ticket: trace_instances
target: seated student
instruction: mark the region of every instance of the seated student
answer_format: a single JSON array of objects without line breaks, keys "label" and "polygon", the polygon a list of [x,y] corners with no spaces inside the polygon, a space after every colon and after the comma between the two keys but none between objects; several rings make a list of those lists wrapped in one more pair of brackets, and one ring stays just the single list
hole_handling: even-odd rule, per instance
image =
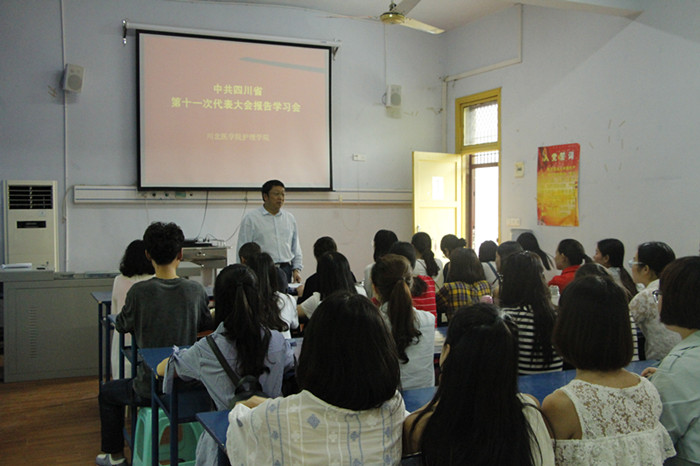
[{"label": "seated student", "polygon": [[[217,327],[211,337],[232,369],[239,377],[252,376],[257,377],[264,393],[271,397],[281,396],[284,372],[294,367],[294,353],[282,334],[265,326],[259,309],[261,305],[257,287],[257,278],[251,269],[241,263],[224,267],[216,278],[214,291],[216,307],[215,320]],[[190,348],[176,352],[157,367],[160,375],[167,374],[164,384],[164,391],[169,392],[175,376],[185,380],[198,380],[203,383],[215,404],[217,410],[229,409],[231,401],[235,395],[235,387],[222,366],[206,339],[202,339]],[[212,436],[203,432],[197,445],[196,465],[217,465],[217,447]]]},{"label": "seated student", "polygon": [[276,330],[282,333],[287,340],[291,338],[291,330],[299,327],[295,298],[277,289],[278,284],[277,277],[277,269],[269,253],[260,253],[248,259],[247,264],[257,276],[257,287],[260,297],[260,304],[256,311],[262,313],[261,318],[264,325],[271,330]]},{"label": "seated student", "polygon": [[[248,265],[248,262],[256,255],[262,252],[261,248],[256,242],[246,242],[239,249],[238,254],[241,264]],[[295,295],[296,290],[289,287],[289,281],[284,270],[276,266],[277,284],[276,289],[283,290],[289,294]]]},{"label": "seated student", "polygon": [[498,245],[496,252],[495,262],[497,271],[497,279],[495,283],[490,284],[491,288],[491,293],[494,299],[494,303],[499,304],[500,289],[502,278],[502,267],[509,256],[524,251],[521,245],[515,241],[505,241]]},{"label": "seated student", "polygon": [[[575,274],[575,281],[586,276],[597,276],[615,279],[609,268],[605,268],[603,265],[593,262],[579,266]],[[633,352],[632,361],[639,361],[638,327],[630,314],[630,322],[633,345]],[[626,299],[629,299],[629,294],[623,287],[616,282],[622,288],[625,293]]]},{"label": "seated student", "polygon": [[[134,283],[152,278],[155,272],[152,263],[146,256],[144,241],[139,239],[131,242],[127,247],[120,263],[120,275],[116,276],[114,280],[112,292],[111,309],[113,315],[118,314],[121,310],[124,304],[126,297],[128,291]],[[115,379],[119,378],[119,368],[120,350],[118,338],[112,338],[111,359],[112,378]],[[125,359],[124,366],[124,375],[131,375],[131,365],[129,361]],[[131,346],[131,334],[126,334],[124,341],[125,346]]]},{"label": "seated student", "polygon": [[380,304],[380,312],[389,326],[397,348],[400,364],[402,389],[410,389],[434,386],[434,360],[435,318],[430,312],[414,309],[410,290],[412,282],[412,270],[408,261],[405,257],[393,254],[386,254],[376,263],[372,270],[372,279],[375,295]]},{"label": "seated student", "polygon": [[527,251],[511,255],[503,265],[503,280],[500,292],[500,304],[504,312],[510,316],[517,326],[519,334],[519,374],[527,374],[562,370],[563,361],[553,348],[551,340],[556,315],[549,291],[544,278],[544,268],[540,258],[536,253]]},{"label": "seated student", "polygon": [[561,292],[574,278],[576,271],[582,264],[591,262],[591,259],[587,256],[581,243],[574,239],[564,239],[559,244],[557,248],[554,260],[556,268],[562,271],[560,275],[553,277],[548,283],[549,286],[557,286]]},{"label": "seated student", "polygon": [[373,263],[366,266],[364,270],[364,279],[363,283],[365,291],[367,297],[373,298],[373,290],[371,276],[372,267],[376,261],[384,255],[387,254],[390,248],[398,239],[396,235],[393,231],[383,229],[376,232],[373,241]]},{"label": "seated student", "polygon": [[450,268],[446,283],[436,292],[436,301],[438,313],[447,316],[448,320],[457,309],[463,306],[477,303],[484,297],[491,295],[491,289],[485,278],[482,266],[475,253],[472,249],[462,248],[457,248],[450,253]]},{"label": "seated student", "polygon": [[495,262],[498,245],[493,241],[488,240],[481,243],[478,250],[478,257],[484,271],[486,280],[493,289],[494,285],[499,281],[499,274]]},{"label": "seated student", "polygon": [[528,251],[536,253],[540,258],[542,262],[544,269],[548,271],[552,269],[553,263],[551,258],[546,252],[542,250],[534,234],[530,232],[522,232],[515,241],[520,244],[524,251]]},{"label": "seated student", "polygon": [[692,256],[678,259],[670,263],[661,274],[659,291],[656,295],[659,300],[661,322],[680,335],[682,339],[661,362],[658,369],[648,368],[643,375],[652,374],[651,381],[659,392],[663,406],[661,421],[668,431],[678,454],[664,464],[671,465],[681,465],[700,464],[700,374],[700,257]]},{"label": "seated student", "polygon": [[237,404],[229,414],[226,450],[232,465],[323,464],[399,464],[401,457],[401,428],[405,412],[403,400],[397,389],[399,381],[399,369],[395,346],[390,334],[375,306],[366,297],[353,293],[341,292],[324,299],[307,325],[296,375],[301,392],[284,398],[266,399],[255,397],[247,402]]},{"label": "seated student", "polygon": [[447,277],[449,273],[449,260],[451,260],[450,256],[452,251],[459,248],[466,248],[467,244],[466,240],[462,238],[458,238],[455,234],[448,234],[443,236],[440,243],[440,248],[444,256],[448,261],[444,266],[442,270],[443,276],[443,284],[447,281]]},{"label": "seated student", "polygon": [[423,465],[554,465],[554,456],[546,425],[538,409],[539,404],[535,398],[518,392],[518,348],[517,329],[511,321],[504,319],[494,305],[481,303],[457,310],[450,323],[440,359],[441,375],[437,390],[432,400],[425,406],[408,416],[404,422],[403,451],[404,456],[418,452],[422,453]]},{"label": "seated student", "polygon": [[[297,300],[297,304],[300,304],[310,297],[315,292],[320,292],[320,276],[315,272],[307,278],[304,284],[299,286],[297,289],[299,296]],[[325,236],[317,239],[313,247],[314,256],[317,262],[326,252],[337,252],[337,246],[332,237]],[[357,282],[354,275],[353,276],[353,281]]]},{"label": "seated student", "polygon": [[417,274],[415,269],[416,259],[415,250],[412,244],[407,242],[397,241],[390,250],[390,253],[400,255],[406,258],[409,262],[413,271],[413,283],[411,287],[411,292],[414,308],[429,312],[437,318],[436,301],[435,296],[436,284],[430,276]]},{"label": "seated student", "polygon": [[310,298],[297,306],[297,311],[300,318],[310,318],[323,299],[335,292],[344,291],[351,293],[365,294],[362,286],[355,283],[353,277],[347,258],[342,254],[338,252],[330,252],[323,255],[320,259],[317,265],[317,272],[320,277],[320,292],[314,292]]},{"label": "seated student", "polygon": [[[177,277],[176,269],[182,258],[183,232],[176,224],[155,222],[146,229],[143,238],[147,255],[155,269],[155,278],[134,284],[127,294],[124,307],[116,319],[115,328],[121,333],[131,332],[138,348],[169,347],[175,345],[190,345],[195,342],[198,332],[213,327],[211,314],[208,308],[209,299],[206,291],[200,283]],[[113,380],[100,386],[99,399],[103,453],[97,456],[96,464],[102,466],[125,464],[123,453],[123,439],[124,407],[132,403],[144,406],[150,405],[150,374],[141,363],[138,368],[136,378]]]},{"label": "seated student", "polygon": [[629,299],[631,299],[636,295],[638,291],[633,279],[624,267],[624,260],[625,250],[624,245],[620,240],[613,238],[609,238],[598,241],[593,259],[594,262],[606,267],[613,277],[616,283],[624,288],[629,293]]},{"label": "seated student", "polygon": [[648,380],[625,370],[632,357],[632,342],[627,304],[624,291],[610,278],[591,276],[573,280],[562,293],[553,338],[555,347],[565,360],[576,368],[576,376],[570,383],[545,398],[542,408],[550,422],[555,442],[555,455],[557,463],[563,465],[615,464],[636,465],[642,464],[659,465],[667,458],[675,454],[670,437],[659,421],[661,402],[658,392]]},{"label": "seated student", "polygon": [[[315,272],[306,279],[305,283],[298,288],[299,296],[297,300],[297,304],[300,304],[310,297],[315,292],[320,291],[320,277],[317,272]],[[328,252],[337,252],[337,245],[332,237],[325,236],[317,239],[313,246],[313,253],[317,264],[321,256]]]},{"label": "seated student", "polygon": [[431,277],[439,289],[444,282],[444,278],[441,273],[443,266],[442,261],[434,256],[431,243],[431,238],[426,232],[418,232],[413,235],[411,242],[415,249],[417,258],[414,270],[415,275],[423,275]]},{"label": "seated student", "polygon": [[639,326],[645,338],[645,354],[648,359],[663,359],[676,344],[680,343],[680,335],[676,332],[672,331],[662,324],[656,302],[653,295],[655,291],[659,289],[659,278],[666,266],[675,259],[675,253],[666,243],[654,241],[640,244],[634,258],[630,263],[633,278],[636,283],[640,283],[646,287],[630,300],[629,306],[631,316]]}]

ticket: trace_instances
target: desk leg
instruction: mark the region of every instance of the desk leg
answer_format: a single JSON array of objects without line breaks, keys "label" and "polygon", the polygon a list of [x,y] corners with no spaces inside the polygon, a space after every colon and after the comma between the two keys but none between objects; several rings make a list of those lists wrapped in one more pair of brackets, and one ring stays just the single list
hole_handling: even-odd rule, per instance
[{"label": "desk leg", "polygon": [[103,382],[103,352],[104,350],[103,345],[103,328],[104,324],[103,322],[102,307],[102,303],[98,302],[98,375],[98,379],[100,386]]},{"label": "desk leg", "polygon": [[178,391],[173,388],[170,398],[170,466],[176,466],[179,464],[178,443],[179,418],[178,401]]},{"label": "desk leg", "polygon": [[154,374],[151,375],[151,395],[152,417],[151,421],[152,425],[151,427],[152,437],[151,441],[152,453],[152,466],[159,466],[159,445],[160,441],[159,434],[159,424],[158,420],[159,416],[159,407],[156,390],[156,379]]}]

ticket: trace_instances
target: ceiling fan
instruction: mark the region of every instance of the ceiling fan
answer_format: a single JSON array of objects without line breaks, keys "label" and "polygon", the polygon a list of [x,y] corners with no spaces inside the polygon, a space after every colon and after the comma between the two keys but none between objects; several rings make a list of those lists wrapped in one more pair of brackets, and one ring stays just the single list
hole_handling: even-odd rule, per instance
[{"label": "ceiling fan", "polygon": [[378,20],[385,24],[394,25],[401,25],[433,34],[439,34],[444,32],[444,30],[424,23],[414,19],[405,16],[418,4],[420,0],[404,0],[398,5],[392,0],[389,7],[389,10],[378,16],[348,16],[335,14],[327,17],[332,18],[347,18],[369,20]]},{"label": "ceiling fan", "polygon": [[383,13],[379,16],[379,20],[385,24],[397,24],[426,32],[433,34],[439,34],[445,31],[441,29],[405,16],[417,5],[420,0],[404,0],[398,5],[393,1],[390,2],[389,10]]}]

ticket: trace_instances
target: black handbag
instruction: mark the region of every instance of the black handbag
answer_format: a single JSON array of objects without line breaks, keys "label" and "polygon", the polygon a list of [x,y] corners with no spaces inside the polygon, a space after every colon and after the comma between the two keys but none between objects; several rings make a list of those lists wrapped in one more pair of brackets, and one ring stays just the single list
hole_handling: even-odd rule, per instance
[{"label": "black handbag", "polygon": [[256,377],[250,375],[239,378],[235,373],[226,360],[210,334],[206,338],[215,355],[233,384],[235,388],[233,399],[229,403],[229,409],[233,408],[237,402],[247,400],[253,396],[269,397],[264,392],[260,383]]}]

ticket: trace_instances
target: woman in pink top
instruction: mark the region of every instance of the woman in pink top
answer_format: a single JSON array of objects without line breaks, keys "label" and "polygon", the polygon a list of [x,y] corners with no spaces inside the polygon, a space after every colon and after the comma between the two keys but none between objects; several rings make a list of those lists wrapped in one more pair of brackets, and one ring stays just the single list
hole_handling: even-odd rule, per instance
[{"label": "woman in pink top", "polygon": [[585,254],[583,245],[575,239],[564,239],[558,245],[554,259],[555,265],[557,269],[562,271],[560,275],[553,277],[548,283],[549,286],[555,285],[559,288],[560,292],[573,280],[577,270],[582,264],[591,262],[591,258]]}]

